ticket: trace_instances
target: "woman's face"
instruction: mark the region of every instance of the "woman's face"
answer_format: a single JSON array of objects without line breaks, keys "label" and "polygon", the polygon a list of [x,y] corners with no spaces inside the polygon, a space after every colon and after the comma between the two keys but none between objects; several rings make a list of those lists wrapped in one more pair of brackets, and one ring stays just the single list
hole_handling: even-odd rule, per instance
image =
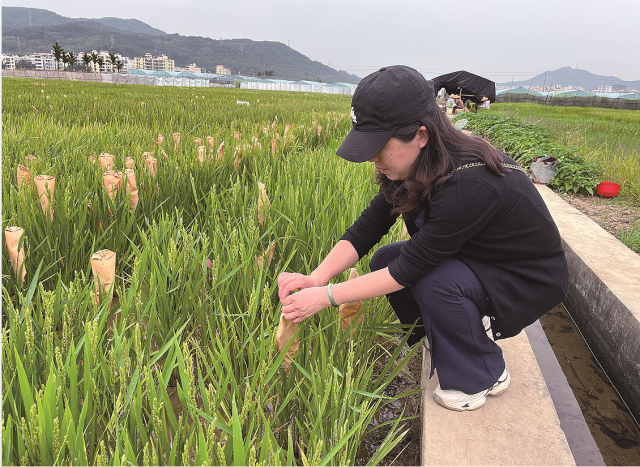
[{"label": "woman's face", "polygon": [[428,138],[426,127],[422,126],[418,130],[414,138],[409,142],[404,142],[396,138],[392,137],[378,154],[368,161],[374,163],[377,170],[385,175],[391,180],[405,180],[409,176],[412,166],[419,155],[422,148],[427,144]]}]

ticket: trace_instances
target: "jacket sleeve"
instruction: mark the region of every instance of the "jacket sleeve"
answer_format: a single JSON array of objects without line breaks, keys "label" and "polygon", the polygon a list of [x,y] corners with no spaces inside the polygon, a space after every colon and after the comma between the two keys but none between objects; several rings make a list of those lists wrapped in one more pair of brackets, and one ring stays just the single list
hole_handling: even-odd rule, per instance
[{"label": "jacket sleeve", "polygon": [[349,227],[340,240],[347,240],[354,246],[360,259],[367,254],[389,231],[396,221],[398,215],[391,213],[393,206],[386,201],[383,195],[380,193],[372,199],[369,206],[365,209],[354,223]]},{"label": "jacket sleeve", "polygon": [[426,275],[446,258],[454,256],[464,244],[485,228],[500,208],[502,200],[497,190],[485,181],[477,178],[459,180],[451,179],[433,196],[426,224],[401,249],[400,256],[389,264],[389,274],[402,286],[411,286],[420,278]]}]

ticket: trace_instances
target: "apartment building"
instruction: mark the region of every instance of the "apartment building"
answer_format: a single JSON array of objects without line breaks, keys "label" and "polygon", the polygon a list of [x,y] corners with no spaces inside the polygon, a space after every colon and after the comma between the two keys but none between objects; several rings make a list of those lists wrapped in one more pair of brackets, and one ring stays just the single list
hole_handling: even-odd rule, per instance
[{"label": "apartment building", "polygon": [[153,57],[151,53],[147,53],[144,57],[134,57],[134,68],[139,69],[145,70],[160,71],[175,71],[175,65],[174,60],[169,59],[166,55],[162,55],[157,57]]}]

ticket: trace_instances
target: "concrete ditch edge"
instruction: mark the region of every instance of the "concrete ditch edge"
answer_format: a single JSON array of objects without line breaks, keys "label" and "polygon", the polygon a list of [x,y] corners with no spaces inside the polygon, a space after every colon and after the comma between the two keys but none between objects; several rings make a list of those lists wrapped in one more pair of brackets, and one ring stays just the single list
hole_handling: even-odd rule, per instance
[{"label": "concrete ditch edge", "polygon": [[536,185],[547,205],[560,232],[569,267],[570,279],[568,296],[564,303],[586,341],[612,382],[636,417],[640,416],[640,257],[597,224],[565,201],[546,186]]}]

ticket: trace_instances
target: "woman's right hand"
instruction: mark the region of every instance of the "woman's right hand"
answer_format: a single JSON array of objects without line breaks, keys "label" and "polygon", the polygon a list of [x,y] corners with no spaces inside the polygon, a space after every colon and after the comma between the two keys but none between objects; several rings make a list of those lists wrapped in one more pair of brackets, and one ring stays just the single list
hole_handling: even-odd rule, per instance
[{"label": "woman's right hand", "polygon": [[319,287],[324,285],[318,277],[305,275],[297,273],[281,273],[278,277],[279,297],[282,302],[292,291],[305,289],[311,287]]}]

